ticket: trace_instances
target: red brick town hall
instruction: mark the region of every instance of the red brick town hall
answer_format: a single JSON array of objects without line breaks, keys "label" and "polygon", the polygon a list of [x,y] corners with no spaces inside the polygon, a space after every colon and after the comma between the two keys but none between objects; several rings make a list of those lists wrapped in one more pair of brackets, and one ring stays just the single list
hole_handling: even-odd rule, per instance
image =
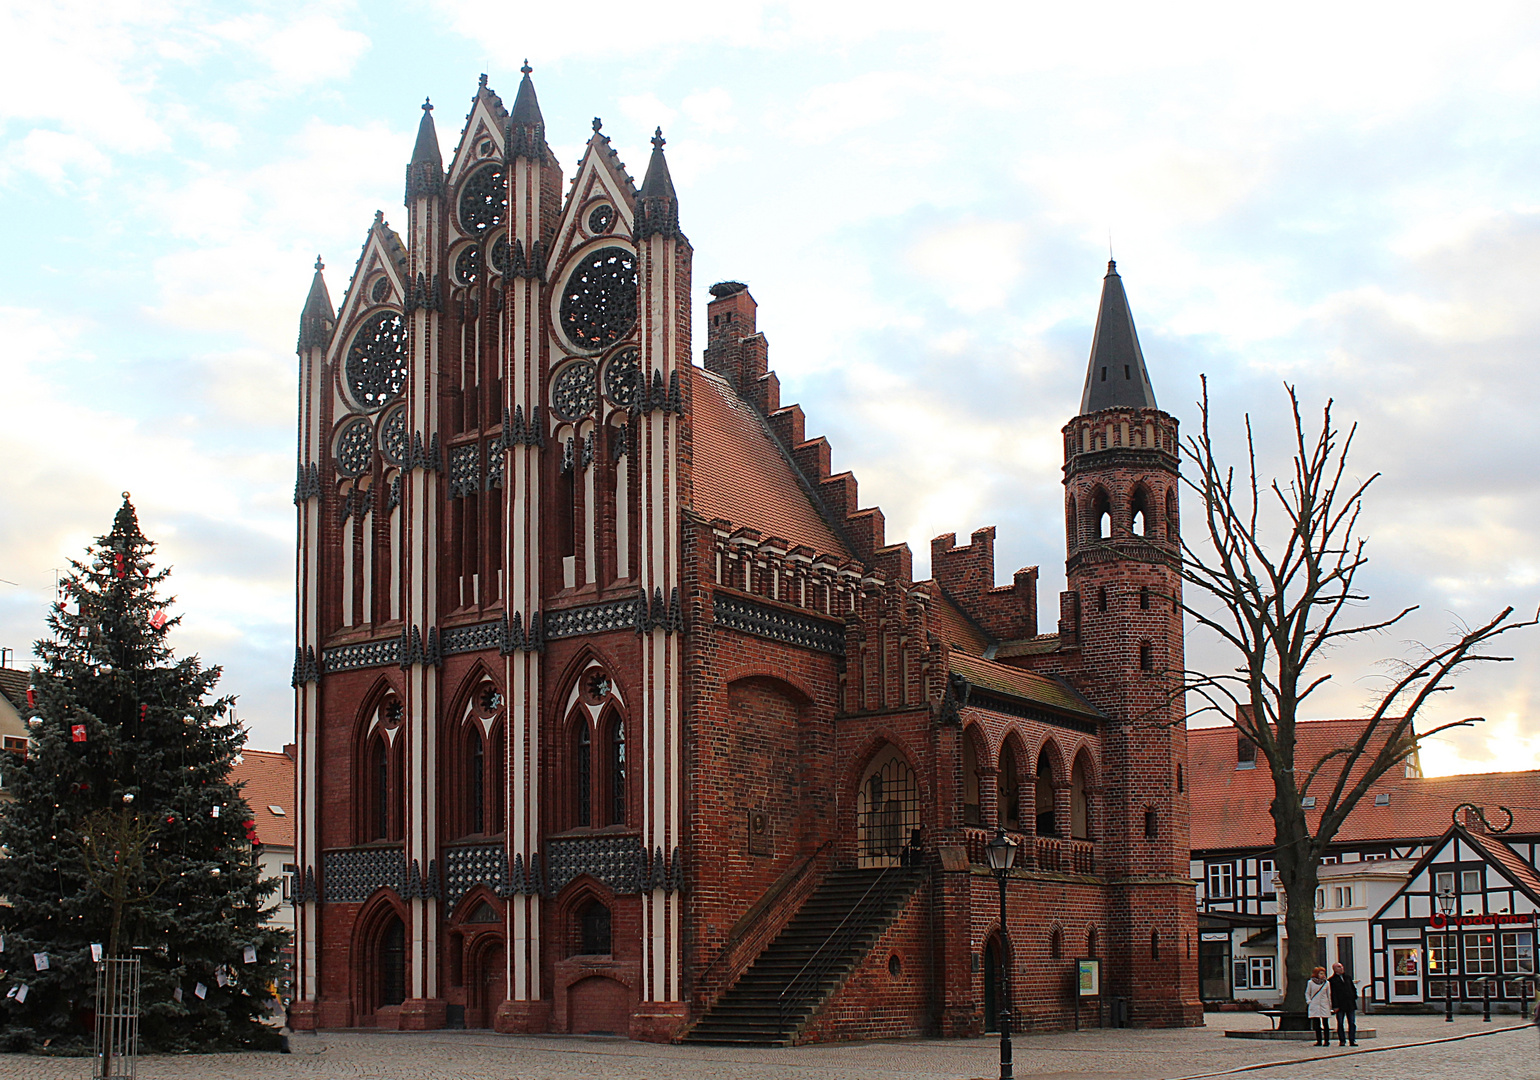
[{"label": "red brick town hall", "polygon": [[[374,217],[338,310],[318,269],[300,321],[296,695],[299,790],[296,1027],[487,1027],[506,1032],[607,1032],[650,1040],[781,1042],[918,1034],[969,1035],[994,1027],[1002,964],[1019,1030],[1096,1023],[1098,1003],[1075,996],[1077,960],[1100,961],[1100,992],[1141,1026],[1200,1023],[1182,717],[1161,673],[1183,668],[1177,575],[1177,420],[1158,408],[1119,275],[1109,264],[1079,413],[1063,427],[1067,590],[1041,619],[1035,566],[997,587],[993,527],[931,541],[931,580],[914,581],[909,547],[886,541],[882,510],[861,504],[855,476],[833,471],[831,448],[780,395],[750,291],[737,281],[713,284],[703,334],[692,326],[692,259],[660,132],[638,187],[596,121],[570,180],[552,155],[527,65],[510,112],[483,79],[447,168],[427,105],[405,179],[405,229]],[[985,847],[1000,828],[1017,842],[1004,939]]]}]

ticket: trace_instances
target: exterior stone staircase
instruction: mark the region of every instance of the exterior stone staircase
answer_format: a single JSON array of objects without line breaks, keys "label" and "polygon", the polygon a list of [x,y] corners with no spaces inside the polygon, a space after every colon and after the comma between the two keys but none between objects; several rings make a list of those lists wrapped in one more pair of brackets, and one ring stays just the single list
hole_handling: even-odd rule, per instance
[{"label": "exterior stone staircase", "polygon": [[834,869],[756,960],[684,1037],[685,1042],[748,1045],[789,1045],[873,947],[927,874],[922,868],[894,867],[883,869]]}]

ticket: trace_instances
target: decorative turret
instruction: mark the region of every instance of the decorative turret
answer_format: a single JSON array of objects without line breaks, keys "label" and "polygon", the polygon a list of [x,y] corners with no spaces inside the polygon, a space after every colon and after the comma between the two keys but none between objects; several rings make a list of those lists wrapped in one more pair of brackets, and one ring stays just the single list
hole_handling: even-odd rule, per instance
[{"label": "decorative turret", "polygon": [[639,240],[654,235],[682,237],[679,229],[678,202],[663,149],[666,142],[658,126],[651,141],[653,150],[643,182],[638,194],[635,235]]},{"label": "decorative turret", "polygon": [[521,67],[522,77],[508,123],[506,144],[509,160],[524,157],[542,160],[546,153],[545,131],[542,114],[530,75],[533,70],[526,59]]},{"label": "decorative turret", "polygon": [[334,326],[335,314],[323,276],[324,264],[318,254],[314,266],[315,272],[310,290],[302,312],[299,331],[297,349],[301,352],[310,347],[324,347],[329,341]]},{"label": "decorative turret", "polygon": [[410,206],[413,199],[423,196],[443,194],[445,179],[441,153],[432,116],[433,106],[426,99],[422,107],[423,112],[411,161],[407,169],[405,204]]}]

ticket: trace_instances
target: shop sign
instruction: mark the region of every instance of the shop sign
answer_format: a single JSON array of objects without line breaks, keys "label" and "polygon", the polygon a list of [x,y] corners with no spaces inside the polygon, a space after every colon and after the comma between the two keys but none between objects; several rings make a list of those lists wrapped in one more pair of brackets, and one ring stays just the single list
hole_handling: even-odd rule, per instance
[{"label": "shop sign", "polygon": [[1447,916],[1440,912],[1432,915],[1429,922],[1429,927],[1434,930],[1441,930],[1450,926],[1460,927],[1466,926],[1531,925],[1534,921],[1534,916],[1527,914],[1496,914],[1461,916]]}]

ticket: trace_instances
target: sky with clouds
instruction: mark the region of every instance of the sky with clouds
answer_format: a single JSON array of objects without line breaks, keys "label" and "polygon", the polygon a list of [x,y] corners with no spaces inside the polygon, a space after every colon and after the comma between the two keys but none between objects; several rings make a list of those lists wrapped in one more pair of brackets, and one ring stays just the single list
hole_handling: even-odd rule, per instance
[{"label": "sky with clouds", "polygon": [[[179,647],[221,664],[257,747],[278,747],[291,730],[294,359],[296,321],[318,251],[338,298],[376,208],[401,227],[403,170],[426,95],[448,152],[482,71],[509,102],[528,56],[553,147],[568,176],[596,115],[637,176],[654,126],[664,127],[701,308],[714,280],[749,282],[787,402],[803,403],[810,434],[823,433],[925,573],[930,537],[997,523],[999,574],[1041,563],[1045,612],[1063,583],[1059,426],[1076,411],[1110,236],[1161,404],[1190,427],[1205,372],[1229,450],[1239,450],[1242,413],[1252,411],[1268,467],[1285,464],[1284,382],[1358,427],[1353,470],[1381,474],[1365,505],[1370,616],[1421,604],[1401,628],[1336,654],[1312,716],[1357,715],[1387,669],[1376,663],[1510,605],[1531,613],[1540,602],[1537,366],[1540,338],[1540,10],[1525,4],[1145,4],[702,2],[516,6],[487,0],[284,3],[41,2],[0,6],[0,387],[0,641],[26,663],[63,561],[106,528],[125,489],[174,572]],[[1474,671],[1430,718],[1483,715],[1487,723],[1425,744],[1428,772],[1540,767],[1540,632],[1504,641],[1515,662]],[[1188,659],[1218,667],[1229,659],[1194,633]]]}]

